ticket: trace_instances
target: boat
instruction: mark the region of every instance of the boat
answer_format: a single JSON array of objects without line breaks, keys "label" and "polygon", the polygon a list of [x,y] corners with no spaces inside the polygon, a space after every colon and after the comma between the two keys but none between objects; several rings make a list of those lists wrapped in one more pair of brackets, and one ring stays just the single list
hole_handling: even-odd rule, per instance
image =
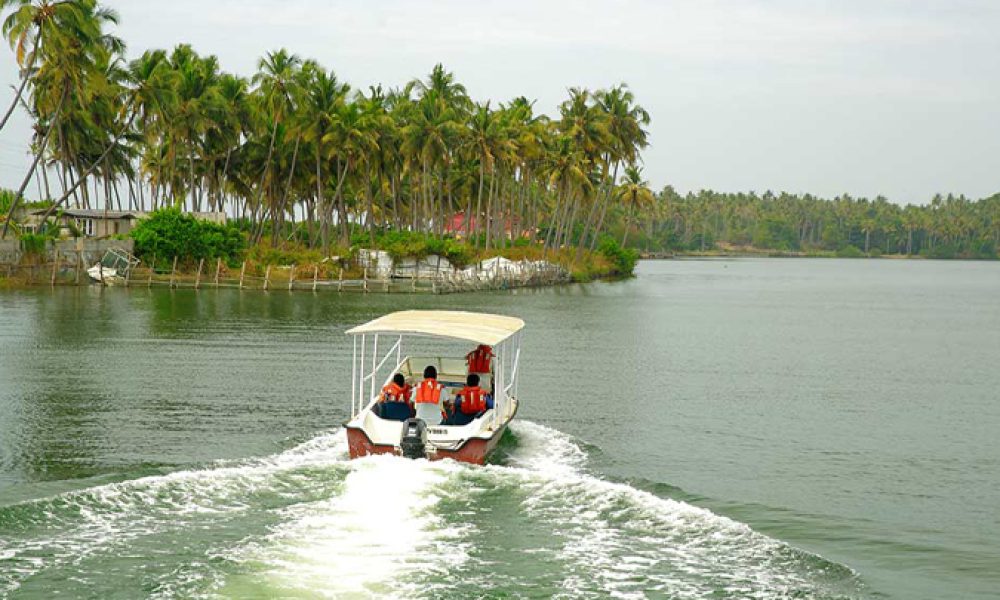
[{"label": "boat", "polygon": [[[448,459],[475,464],[484,464],[494,450],[518,409],[518,370],[523,320],[514,317],[471,312],[430,310],[408,310],[388,314],[346,331],[353,339],[351,416],[345,425],[351,459],[377,454],[391,454],[409,458],[435,460]],[[425,367],[434,366],[447,397],[452,398],[465,385],[470,365],[466,352],[470,346],[489,348],[488,369],[478,366],[481,388],[491,392],[492,401],[486,410],[464,425],[446,425],[435,404],[418,404],[400,414],[387,414],[380,402],[383,389],[397,373],[402,374],[409,386],[420,383]],[[404,345],[429,340],[431,349],[421,354],[404,354]],[[462,344],[454,354],[440,349],[455,345],[455,341]]]},{"label": "boat", "polygon": [[87,270],[88,275],[92,280],[105,284],[111,284],[123,282],[128,278],[130,271],[140,264],[140,260],[124,249],[114,247],[108,249],[99,262]]}]

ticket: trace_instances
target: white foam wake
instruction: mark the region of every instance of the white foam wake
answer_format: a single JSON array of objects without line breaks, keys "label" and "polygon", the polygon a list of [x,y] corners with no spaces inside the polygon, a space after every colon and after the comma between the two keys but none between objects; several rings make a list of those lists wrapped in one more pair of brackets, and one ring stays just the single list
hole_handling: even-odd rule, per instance
[{"label": "white foam wake", "polygon": [[184,525],[186,516],[219,514],[241,511],[249,507],[248,496],[257,490],[281,486],[293,488],[309,484],[309,474],[296,472],[305,468],[343,463],[347,456],[346,434],[341,429],[318,436],[279,454],[253,460],[220,462],[217,466],[145,477],[63,493],[52,497],[36,499],[0,508],[5,514],[16,515],[18,528],[27,532],[22,536],[15,535],[3,542],[0,569],[0,592],[10,592],[18,588],[21,581],[42,570],[79,563],[95,553],[126,546],[128,540]]},{"label": "white foam wake", "polygon": [[433,463],[388,456],[376,456],[352,461],[352,470],[344,480],[342,493],[330,499],[291,506],[281,512],[284,524],[261,542],[249,545],[228,558],[253,565],[254,573],[247,577],[232,578],[221,592],[225,596],[237,596],[256,590],[279,596],[302,595],[341,598],[344,594],[383,597],[408,597],[418,593],[407,581],[414,575],[443,575],[450,567],[463,563],[466,557],[462,540],[470,537],[467,527],[447,526],[434,509],[445,493],[443,485],[464,467],[450,461]]},{"label": "white foam wake", "polygon": [[[653,592],[675,598],[701,598],[715,594],[725,597],[772,598],[831,596],[808,564],[820,560],[752,530],[749,526],[702,508],[587,474],[585,453],[564,433],[532,422],[519,421],[512,426],[519,442],[510,457],[511,467],[488,467],[499,477],[517,476],[525,496],[521,507],[536,519],[549,524],[563,541],[558,557],[566,566],[560,586],[567,598],[612,596],[626,598],[642,598]],[[843,566],[851,580],[855,575]]]}]

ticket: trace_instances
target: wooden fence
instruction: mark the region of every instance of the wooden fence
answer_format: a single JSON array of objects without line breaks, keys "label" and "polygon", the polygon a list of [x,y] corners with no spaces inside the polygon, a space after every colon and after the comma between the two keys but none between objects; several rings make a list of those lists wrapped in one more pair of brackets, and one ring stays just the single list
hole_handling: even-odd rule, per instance
[{"label": "wooden fence", "polygon": [[263,276],[245,262],[237,269],[231,269],[219,259],[212,261],[200,260],[194,273],[178,271],[178,258],[173,258],[170,269],[156,269],[143,265],[131,270],[125,278],[117,278],[109,282],[93,280],[87,273],[88,268],[80,252],[64,255],[57,252],[50,262],[36,257],[34,262],[29,258],[16,263],[0,264],[0,275],[30,285],[108,285],[145,288],[160,287],[196,289],[226,288],[271,291],[326,291],[372,293],[452,293],[554,285],[570,281],[568,273],[556,265],[518,264],[517,268],[512,267],[449,272],[441,271],[405,279],[388,277],[370,277],[368,269],[364,269],[361,277],[346,277],[343,268],[336,269],[337,277],[331,277],[317,266],[303,267],[269,265],[263,268]]}]

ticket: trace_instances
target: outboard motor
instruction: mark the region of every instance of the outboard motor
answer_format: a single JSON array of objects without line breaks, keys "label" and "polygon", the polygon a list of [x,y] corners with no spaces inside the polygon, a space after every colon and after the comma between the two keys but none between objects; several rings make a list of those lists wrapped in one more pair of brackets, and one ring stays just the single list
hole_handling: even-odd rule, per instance
[{"label": "outboard motor", "polygon": [[401,452],[404,457],[413,459],[426,458],[427,430],[425,421],[417,418],[409,418],[404,423],[400,443]]}]

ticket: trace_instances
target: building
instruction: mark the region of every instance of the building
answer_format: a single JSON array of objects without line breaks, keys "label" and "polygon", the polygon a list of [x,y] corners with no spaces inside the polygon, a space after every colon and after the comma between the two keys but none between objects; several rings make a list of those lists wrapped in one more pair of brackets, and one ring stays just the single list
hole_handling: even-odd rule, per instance
[{"label": "building", "polygon": [[[142,211],[123,211],[92,209],[82,209],[68,208],[58,213],[57,217],[66,237],[71,236],[74,229],[83,237],[104,238],[115,235],[128,235],[140,219],[147,217],[149,213]],[[22,223],[22,230],[29,232],[37,231],[45,214],[49,209],[36,209],[28,212]],[[189,214],[199,219],[225,225],[227,219],[225,212],[198,212]]]}]

